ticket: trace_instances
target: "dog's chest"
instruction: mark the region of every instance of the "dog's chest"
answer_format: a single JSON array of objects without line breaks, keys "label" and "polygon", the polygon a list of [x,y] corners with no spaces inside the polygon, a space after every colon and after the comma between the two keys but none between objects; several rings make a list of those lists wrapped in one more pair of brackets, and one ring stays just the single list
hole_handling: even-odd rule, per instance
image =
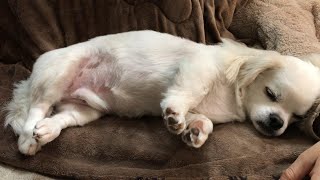
[{"label": "dog's chest", "polygon": [[194,110],[195,111],[202,114],[206,116],[215,123],[222,123],[230,121],[239,121],[243,120],[244,117],[240,114],[237,106],[235,93],[233,88],[227,85],[220,83],[214,85],[212,89],[202,101]]}]

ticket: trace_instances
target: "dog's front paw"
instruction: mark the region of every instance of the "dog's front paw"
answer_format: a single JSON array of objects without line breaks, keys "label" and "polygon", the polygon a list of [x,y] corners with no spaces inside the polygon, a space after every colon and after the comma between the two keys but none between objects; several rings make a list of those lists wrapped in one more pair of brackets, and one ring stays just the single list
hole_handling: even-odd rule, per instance
[{"label": "dog's front paw", "polygon": [[186,123],[185,118],[182,114],[177,112],[172,108],[168,107],[169,108],[166,108],[163,114],[163,116],[165,123],[166,126],[170,132],[176,134],[180,134],[184,131],[186,127]]},{"label": "dog's front paw", "polygon": [[207,139],[209,134],[205,129],[204,124],[202,120],[195,120],[194,122],[190,123],[188,127],[184,131],[182,135],[182,139],[187,145],[195,148],[199,148],[204,144]]},{"label": "dog's front paw", "polygon": [[26,155],[34,155],[41,149],[41,145],[37,142],[35,138],[34,139],[31,135],[23,134],[19,136],[18,143],[18,148],[20,152]]},{"label": "dog's front paw", "polygon": [[57,137],[58,137],[61,131],[61,127],[58,123],[54,121],[50,118],[46,118],[38,122],[34,130],[34,136],[37,141],[42,145],[47,144],[47,143],[52,141],[53,140]]}]

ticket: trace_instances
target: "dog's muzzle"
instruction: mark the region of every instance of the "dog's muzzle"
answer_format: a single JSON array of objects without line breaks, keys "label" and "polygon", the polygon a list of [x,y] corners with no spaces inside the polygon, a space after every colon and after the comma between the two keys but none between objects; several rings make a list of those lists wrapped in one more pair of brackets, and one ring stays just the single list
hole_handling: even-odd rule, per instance
[{"label": "dog's muzzle", "polygon": [[269,135],[274,136],[276,133],[276,131],[282,128],[284,124],[284,122],[281,117],[277,114],[273,113],[270,113],[268,119],[267,119],[263,121],[257,121],[258,126],[266,133]]}]

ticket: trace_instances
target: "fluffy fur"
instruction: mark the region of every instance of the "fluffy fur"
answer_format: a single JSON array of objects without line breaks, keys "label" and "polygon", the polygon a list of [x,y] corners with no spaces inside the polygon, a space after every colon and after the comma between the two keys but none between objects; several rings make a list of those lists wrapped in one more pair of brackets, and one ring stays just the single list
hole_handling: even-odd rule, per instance
[{"label": "fluffy fur", "polygon": [[232,41],[224,39],[222,44],[209,46],[166,34],[150,31],[138,31],[98,37],[88,41],[48,52],[39,57],[34,66],[32,74],[28,79],[17,84],[13,93],[13,98],[7,107],[6,125],[10,125],[19,137],[18,142],[19,149],[23,154],[34,155],[42,146],[58,137],[62,129],[71,126],[81,126],[99,118],[106,114],[134,117],[145,115],[163,116],[165,124],[169,131],[176,134],[181,134],[183,141],[190,146],[198,148],[202,146],[212,131],[214,123],[225,123],[231,121],[244,121],[248,117],[260,132],[267,135],[279,135],[283,133],[289,124],[302,115],[310,108],[320,92],[319,69],[310,64],[290,56],[283,56],[275,52],[252,49]]}]

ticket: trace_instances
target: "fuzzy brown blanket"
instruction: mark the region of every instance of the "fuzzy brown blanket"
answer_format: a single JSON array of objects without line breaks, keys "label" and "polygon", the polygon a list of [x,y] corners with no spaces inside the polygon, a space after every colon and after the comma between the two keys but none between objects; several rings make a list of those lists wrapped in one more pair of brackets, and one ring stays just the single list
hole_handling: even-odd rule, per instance
[{"label": "fuzzy brown blanket", "polygon": [[[181,142],[180,138],[169,133],[163,125],[161,118],[153,117],[145,117],[141,119],[132,119],[107,116],[83,127],[75,127],[64,130],[58,138],[47,145],[35,157],[27,157],[20,154],[17,149],[17,138],[9,128],[0,127],[0,161],[12,166],[60,178],[103,179],[135,178],[140,179],[152,178],[181,179],[209,178],[216,179],[277,179],[278,175],[290,164],[294,161],[299,154],[314,143],[312,139],[304,135],[297,127],[293,126],[281,137],[269,138],[261,135],[248,123],[232,123],[215,126],[214,131],[204,146],[199,149],[191,149]],[[0,102],[1,106],[10,99],[13,83],[26,78],[30,73],[32,65],[37,57],[44,52],[83,41],[96,36],[133,30],[150,29],[169,33],[187,38],[197,42],[206,43],[212,43],[219,42],[221,37],[235,37],[228,30],[236,11],[253,1],[247,0],[221,0],[217,1],[209,0],[98,0],[52,0],[48,1],[36,0],[10,0],[0,2]],[[0,121],[2,125],[5,118],[2,111]]]}]

